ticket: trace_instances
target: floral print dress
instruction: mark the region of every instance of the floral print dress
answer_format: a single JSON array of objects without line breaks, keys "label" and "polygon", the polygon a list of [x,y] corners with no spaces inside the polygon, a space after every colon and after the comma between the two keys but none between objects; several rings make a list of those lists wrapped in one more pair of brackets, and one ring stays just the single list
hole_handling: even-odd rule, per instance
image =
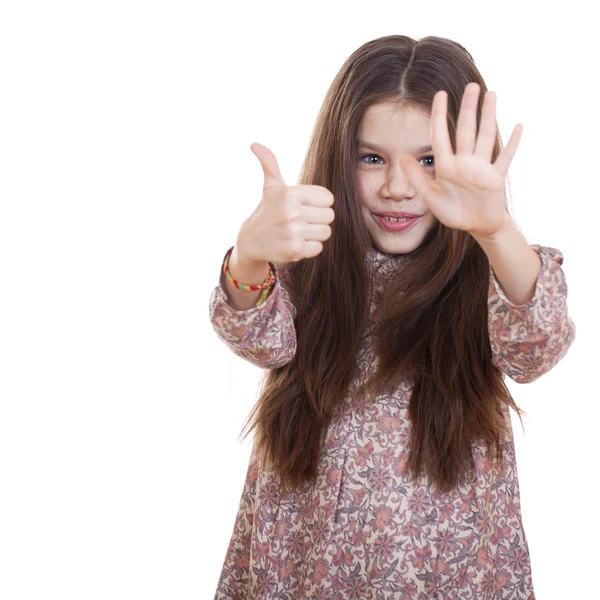
[{"label": "floral print dress", "polygon": [[[408,457],[411,429],[407,411],[412,381],[400,380],[393,394],[374,398],[357,396],[358,382],[353,383],[340,413],[330,424],[315,483],[282,495],[278,473],[260,471],[252,451],[230,544],[225,557],[214,600],[429,600],[535,600],[528,547],[521,516],[519,487],[512,430],[507,407],[508,430],[504,440],[504,464],[488,461],[486,446],[473,443],[474,474],[470,481],[445,494],[433,491],[428,474],[413,482],[403,469]],[[542,261],[533,298],[522,306],[508,301],[490,265],[489,304],[489,331],[494,364],[517,383],[530,383],[554,367],[565,355],[575,337],[575,326],[569,316],[562,252],[555,248],[532,244]],[[263,369],[277,368],[292,360],[296,349],[295,308],[278,277],[272,292],[261,306],[238,312],[227,303],[222,272],[220,282],[210,297],[209,315],[216,334],[235,354]],[[371,333],[380,315],[379,304],[387,273],[406,257],[385,254],[373,247],[366,259],[375,276],[370,320],[357,358],[362,376],[370,376],[378,364],[371,345]]]}]

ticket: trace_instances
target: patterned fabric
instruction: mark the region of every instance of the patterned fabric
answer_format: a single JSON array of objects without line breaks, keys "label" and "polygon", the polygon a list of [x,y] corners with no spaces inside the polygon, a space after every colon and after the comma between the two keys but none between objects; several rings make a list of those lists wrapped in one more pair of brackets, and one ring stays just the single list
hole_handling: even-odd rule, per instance
[{"label": "patterned fabric", "polygon": [[[427,474],[413,482],[403,470],[407,460],[411,431],[407,414],[411,383],[409,379],[400,381],[393,394],[374,398],[358,397],[355,381],[338,416],[332,421],[319,465],[319,476],[313,485],[282,495],[278,473],[260,470],[252,452],[230,544],[226,553],[214,600],[392,600],[456,599],[489,600],[535,600],[527,541],[521,518],[520,496],[512,430],[507,407],[508,430],[504,442],[504,465],[488,462],[486,446],[473,443],[474,477],[450,493],[434,493]],[[546,373],[564,356],[575,337],[575,325],[567,314],[567,284],[561,266],[564,256],[555,248],[532,245],[542,260],[533,299],[521,307],[509,302],[490,268],[489,305],[489,331],[494,364],[516,382],[531,382]],[[278,280],[264,304],[241,312],[228,306],[222,280],[210,297],[210,319],[216,333],[235,354],[261,368],[273,368],[291,361],[296,350],[295,307]],[[378,308],[387,273],[406,257],[385,254],[374,248],[366,259],[375,272],[375,293],[372,299],[371,320],[358,355],[361,377],[372,374],[378,362],[370,342],[372,328],[380,316]]]}]

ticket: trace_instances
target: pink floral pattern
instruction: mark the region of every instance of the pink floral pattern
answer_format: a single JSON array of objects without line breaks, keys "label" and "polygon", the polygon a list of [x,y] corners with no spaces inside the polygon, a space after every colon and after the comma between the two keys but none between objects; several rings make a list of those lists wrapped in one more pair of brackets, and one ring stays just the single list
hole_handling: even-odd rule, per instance
[{"label": "pink floral pattern", "polygon": [[567,285],[564,273],[561,268],[564,258],[559,249],[533,244],[532,248],[537,252],[542,261],[542,266],[538,274],[533,298],[526,304],[516,305],[507,299],[490,265],[489,316],[490,339],[493,355],[493,363],[512,379],[520,384],[532,382],[551,369],[563,358],[575,337],[576,329],[568,314],[567,305]]},{"label": "pink floral pattern", "polygon": [[[356,381],[330,427],[314,485],[282,495],[278,473],[260,470],[252,453],[234,527],[215,595],[215,600],[416,600],[432,599],[489,600],[535,600],[527,541],[521,518],[519,486],[512,431],[507,408],[509,428],[504,441],[505,464],[489,461],[485,446],[473,442],[474,474],[471,480],[448,494],[434,493],[428,475],[413,482],[404,471],[411,433],[407,412],[412,381],[401,380],[393,394],[375,398],[358,396]],[[575,337],[575,327],[567,313],[567,289],[560,250],[532,244],[542,261],[533,299],[522,307],[509,302],[490,268],[489,307],[489,332],[494,364],[514,380],[523,383],[536,380],[564,356]],[[292,359],[296,350],[295,309],[279,280],[264,305],[240,312],[228,306],[222,280],[210,297],[210,319],[216,333],[234,353],[262,369],[284,365]],[[367,258],[375,273],[375,292],[372,299],[371,320],[358,355],[361,377],[372,373],[378,363],[370,342],[372,329],[380,315],[378,308],[386,273],[405,257],[386,255],[375,249]]]},{"label": "pink floral pattern", "polygon": [[292,360],[296,350],[296,334],[294,322],[296,310],[286,290],[281,285],[278,274],[273,290],[261,306],[242,311],[236,310],[227,303],[224,276],[221,272],[219,285],[214,289],[210,299],[210,316],[211,322],[219,338],[237,355],[260,368],[274,368],[285,365]]}]

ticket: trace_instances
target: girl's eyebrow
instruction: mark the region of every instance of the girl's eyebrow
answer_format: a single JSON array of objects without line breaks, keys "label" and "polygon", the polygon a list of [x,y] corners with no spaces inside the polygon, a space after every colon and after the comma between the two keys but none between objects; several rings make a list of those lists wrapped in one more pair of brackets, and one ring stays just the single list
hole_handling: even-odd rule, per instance
[{"label": "girl's eyebrow", "polygon": [[[385,149],[374,143],[367,141],[363,140],[359,140],[360,147],[370,148],[378,152],[385,153]],[[414,147],[413,152],[418,154],[426,152],[432,150],[432,145],[425,145],[427,146]]]}]

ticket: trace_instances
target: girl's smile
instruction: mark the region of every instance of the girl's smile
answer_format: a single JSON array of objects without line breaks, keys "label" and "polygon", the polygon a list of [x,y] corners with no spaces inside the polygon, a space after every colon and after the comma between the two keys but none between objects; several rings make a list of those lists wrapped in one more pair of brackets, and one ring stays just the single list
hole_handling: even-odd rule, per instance
[{"label": "girl's smile", "polygon": [[373,215],[382,228],[388,231],[395,232],[401,232],[413,227],[415,224],[420,223],[421,219],[420,217],[412,218],[405,218],[397,221],[386,218],[379,215]]}]

